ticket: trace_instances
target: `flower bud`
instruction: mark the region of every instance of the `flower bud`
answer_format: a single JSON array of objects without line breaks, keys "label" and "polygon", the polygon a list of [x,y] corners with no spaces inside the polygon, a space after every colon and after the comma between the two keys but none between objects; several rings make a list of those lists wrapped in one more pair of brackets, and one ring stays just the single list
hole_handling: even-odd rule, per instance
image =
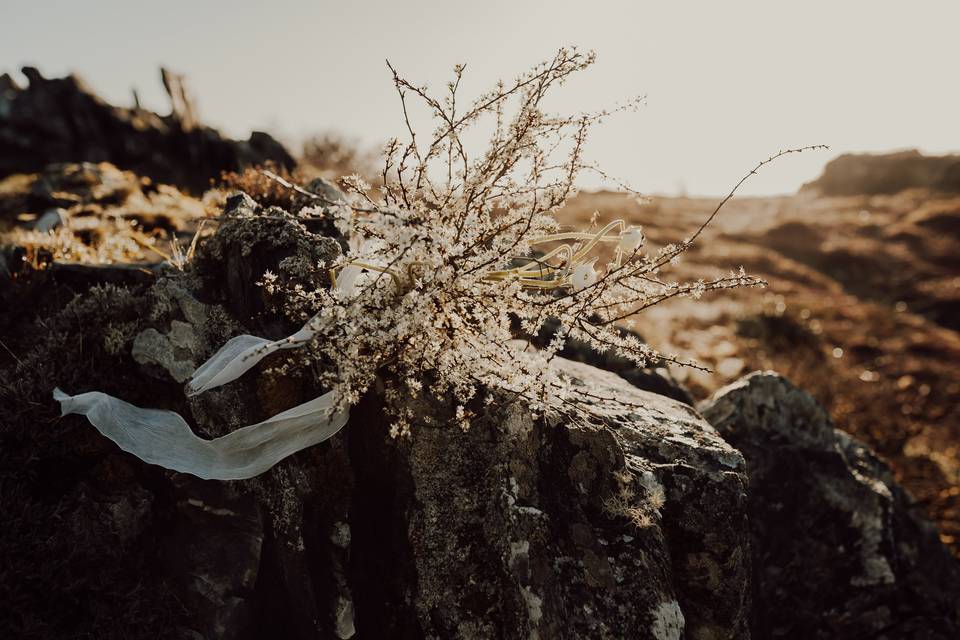
[{"label": "flower bud", "polygon": [[580,263],[575,266],[571,275],[571,281],[574,291],[579,291],[594,284],[598,278],[598,274],[594,268],[595,259],[588,263]]},{"label": "flower bud", "polygon": [[620,234],[620,238],[619,247],[623,253],[633,254],[643,243],[645,239],[642,231],[642,227],[632,226]]},{"label": "flower bud", "polygon": [[344,296],[350,298],[359,294],[361,289],[359,285],[358,281],[363,271],[361,267],[353,265],[347,265],[339,271],[337,275],[334,290],[339,292]]}]

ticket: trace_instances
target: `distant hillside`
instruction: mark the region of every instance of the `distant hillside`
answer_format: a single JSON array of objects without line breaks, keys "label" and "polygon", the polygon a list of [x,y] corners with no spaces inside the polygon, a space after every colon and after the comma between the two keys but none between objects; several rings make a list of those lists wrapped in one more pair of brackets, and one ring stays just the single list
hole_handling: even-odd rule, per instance
[{"label": "distant hillside", "polygon": [[915,150],[883,154],[844,154],[828,163],[822,175],[814,181],[803,185],[800,192],[813,191],[826,196],[893,194],[911,188],[921,188],[942,192],[960,192],[960,155],[926,156]]}]

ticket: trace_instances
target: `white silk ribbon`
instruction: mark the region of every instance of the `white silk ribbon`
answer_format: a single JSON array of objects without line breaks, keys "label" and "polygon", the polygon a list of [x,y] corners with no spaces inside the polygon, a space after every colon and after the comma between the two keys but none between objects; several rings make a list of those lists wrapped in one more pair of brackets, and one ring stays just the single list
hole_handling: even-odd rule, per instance
[{"label": "white silk ribbon", "polygon": [[[218,438],[206,440],[195,435],[183,417],[172,411],[141,408],[101,392],[90,392],[71,396],[56,388],[52,395],[60,402],[62,415],[75,414],[85,415],[101,434],[113,441],[122,449],[149,463],[205,479],[229,480],[244,479],[259,475],[287,456],[332,437],[347,423],[349,409],[335,410],[336,398],[332,391],[256,424],[243,427]],[[250,335],[235,336],[196,370],[187,386],[187,395],[193,396],[237,379],[268,355],[280,349],[298,348],[308,343],[317,333],[317,317],[313,317],[297,332],[286,338],[274,341]]]},{"label": "white silk ribbon", "polygon": [[349,413],[346,409],[334,411],[335,399],[332,391],[278,414],[262,422],[240,428],[226,435],[210,440],[197,437],[183,418],[173,411],[141,408],[100,392],[91,392],[70,396],[56,388],[52,394],[61,404],[61,415],[78,414],[86,416],[99,432],[114,442],[122,449],[149,463],[205,479],[228,480],[246,479],[261,474],[289,455],[332,437],[347,423]]},{"label": "white silk ribbon", "polygon": [[[61,403],[61,415],[76,414],[85,415],[101,434],[113,441],[122,449],[149,463],[205,479],[229,480],[246,479],[263,473],[287,456],[332,437],[345,425],[349,417],[348,408],[335,409],[338,400],[332,391],[256,424],[243,427],[218,438],[206,440],[195,435],[183,417],[172,411],[141,408],[101,392],[91,392],[70,396],[58,388],[53,391],[53,398]],[[278,350],[302,347],[317,335],[319,318],[315,315],[298,331],[289,337],[274,341],[246,334],[231,339],[195,371],[186,388],[187,396],[194,396],[237,379],[268,355]],[[354,297],[360,290],[359,279],[364,269],[353,265],[343,268],[334,290],[346,297]]]},{"label": "white silk ribbon", "polygon": [[318,318],[314,315],[300,330],[289,337],[274,341],[250,335],[240,335],[231,339],[207,361],[195,370],[187,386],[187,396],[193,396],[235,380],[270,354],[281,349],[298,348],[310,341],[317,333],[316,325]]}]

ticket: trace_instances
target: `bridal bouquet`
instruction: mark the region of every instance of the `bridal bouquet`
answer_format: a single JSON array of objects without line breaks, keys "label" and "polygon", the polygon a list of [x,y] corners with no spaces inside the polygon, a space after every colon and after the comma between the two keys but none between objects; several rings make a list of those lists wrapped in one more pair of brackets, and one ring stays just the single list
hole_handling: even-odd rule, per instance
[{"label": "bridal bouquet", "polygon": [[[264,421],[211,441],[196,438],[183,418],[174,412],[139,408],[98,392],[70,396],[56,390],[63,412],[84,414],[106,436],[145,461],[205,478],[236,479],[258,475],[289,454],[333,436],[347,422],[350,409],[378,378],[382,383],[393,435],[402,437],[430,418],[413,414],[409,397],[425,394],[453,401],[456,424],[464,430],[489,403],[521,401],[536,415],[575,414],[590,393],[573,393],[550,363],[567,339],[581,339],[601,351],[612,350],[642,366],[652,362],[679,362],[675,356],[660,355],[631,335],[617,330],[617,323],[673,296],[698,296],[710,290],[763,284],[740,271],[712,281],[671,282],[660,272],[693,243],[704,227],[684,241],[646,253],[643,231],[618,221],[581,230],[562,229],[554,214],[573,193],[578,173],[598,170],[581,158],[588,129],[610,112],[565,116],[550,115],[541,107],[545,94],[594,61],[592,54],[566,48],[509,84],[502,83],[462,109],[457,96],[464,68],[458,65],[444,95],[437,97],[392,72],[406,119],[408,137],[387,144],[381,187],[376,195],[358,178],[346,179],[347,198],[335,201],[291,185],[317,202],[307,215],[330,216],[349,244],[347,255],[326,266],[333,286],[311,291],[287,285],[268,271],[260,284],[310,318],[297,333],[277,341],[242,334],[229,341],[195,372],[185,391],[192,396],[232,382],[274,351],[294,349],[327,364],[318,382],[328,393]],[[421,142],[409,116],[412,102],[429,111],[437,127]],[[550,318],[561,327],[542,350],[516,337],[536,334]],[[463,133],[486,127],[490,135],[484,153],[469,155]]]}]

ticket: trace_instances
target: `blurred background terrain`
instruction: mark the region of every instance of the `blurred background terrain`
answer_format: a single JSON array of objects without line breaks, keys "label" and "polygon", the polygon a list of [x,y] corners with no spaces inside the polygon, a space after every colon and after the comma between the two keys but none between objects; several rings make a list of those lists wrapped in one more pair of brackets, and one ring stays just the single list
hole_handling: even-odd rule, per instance
[{"label": "blurred background terrain", "polygon": [[[959,157],[925,158],[915,153],[896,153],[885,156],[843,156],[828,164],[823,176],[793,196],[733,198],[683,261],[665,271],[665,278],[709,278],[740,266],[769,283],[763,290],[738,290],[696,299],[678,299],[649,309],[637,319],[635,327],[657,349],[695,359],[713,371],[677,368],[672,371],[699,400],[753,369],[775,369],[815,396],[830,412],[836,426],[867,442],[891,463],[901,480],[940,525],[941,539],[957,553],[960,549],[960,384],[957,374],[960,350],[960,198],[955,180],[941,190],[928,188],[948,166],[954,173],[960,166]],[[621,193],[602,192],[579,194],[560,215],[565,222],[582,224],[597,210],[603,219],[619,217],[641,225],[654,245],[678,241],[691,234],[715,208],[718,199],[652,198],[640,205]],[[890,181],[859,177],[878,163],[886,168]]]}]

